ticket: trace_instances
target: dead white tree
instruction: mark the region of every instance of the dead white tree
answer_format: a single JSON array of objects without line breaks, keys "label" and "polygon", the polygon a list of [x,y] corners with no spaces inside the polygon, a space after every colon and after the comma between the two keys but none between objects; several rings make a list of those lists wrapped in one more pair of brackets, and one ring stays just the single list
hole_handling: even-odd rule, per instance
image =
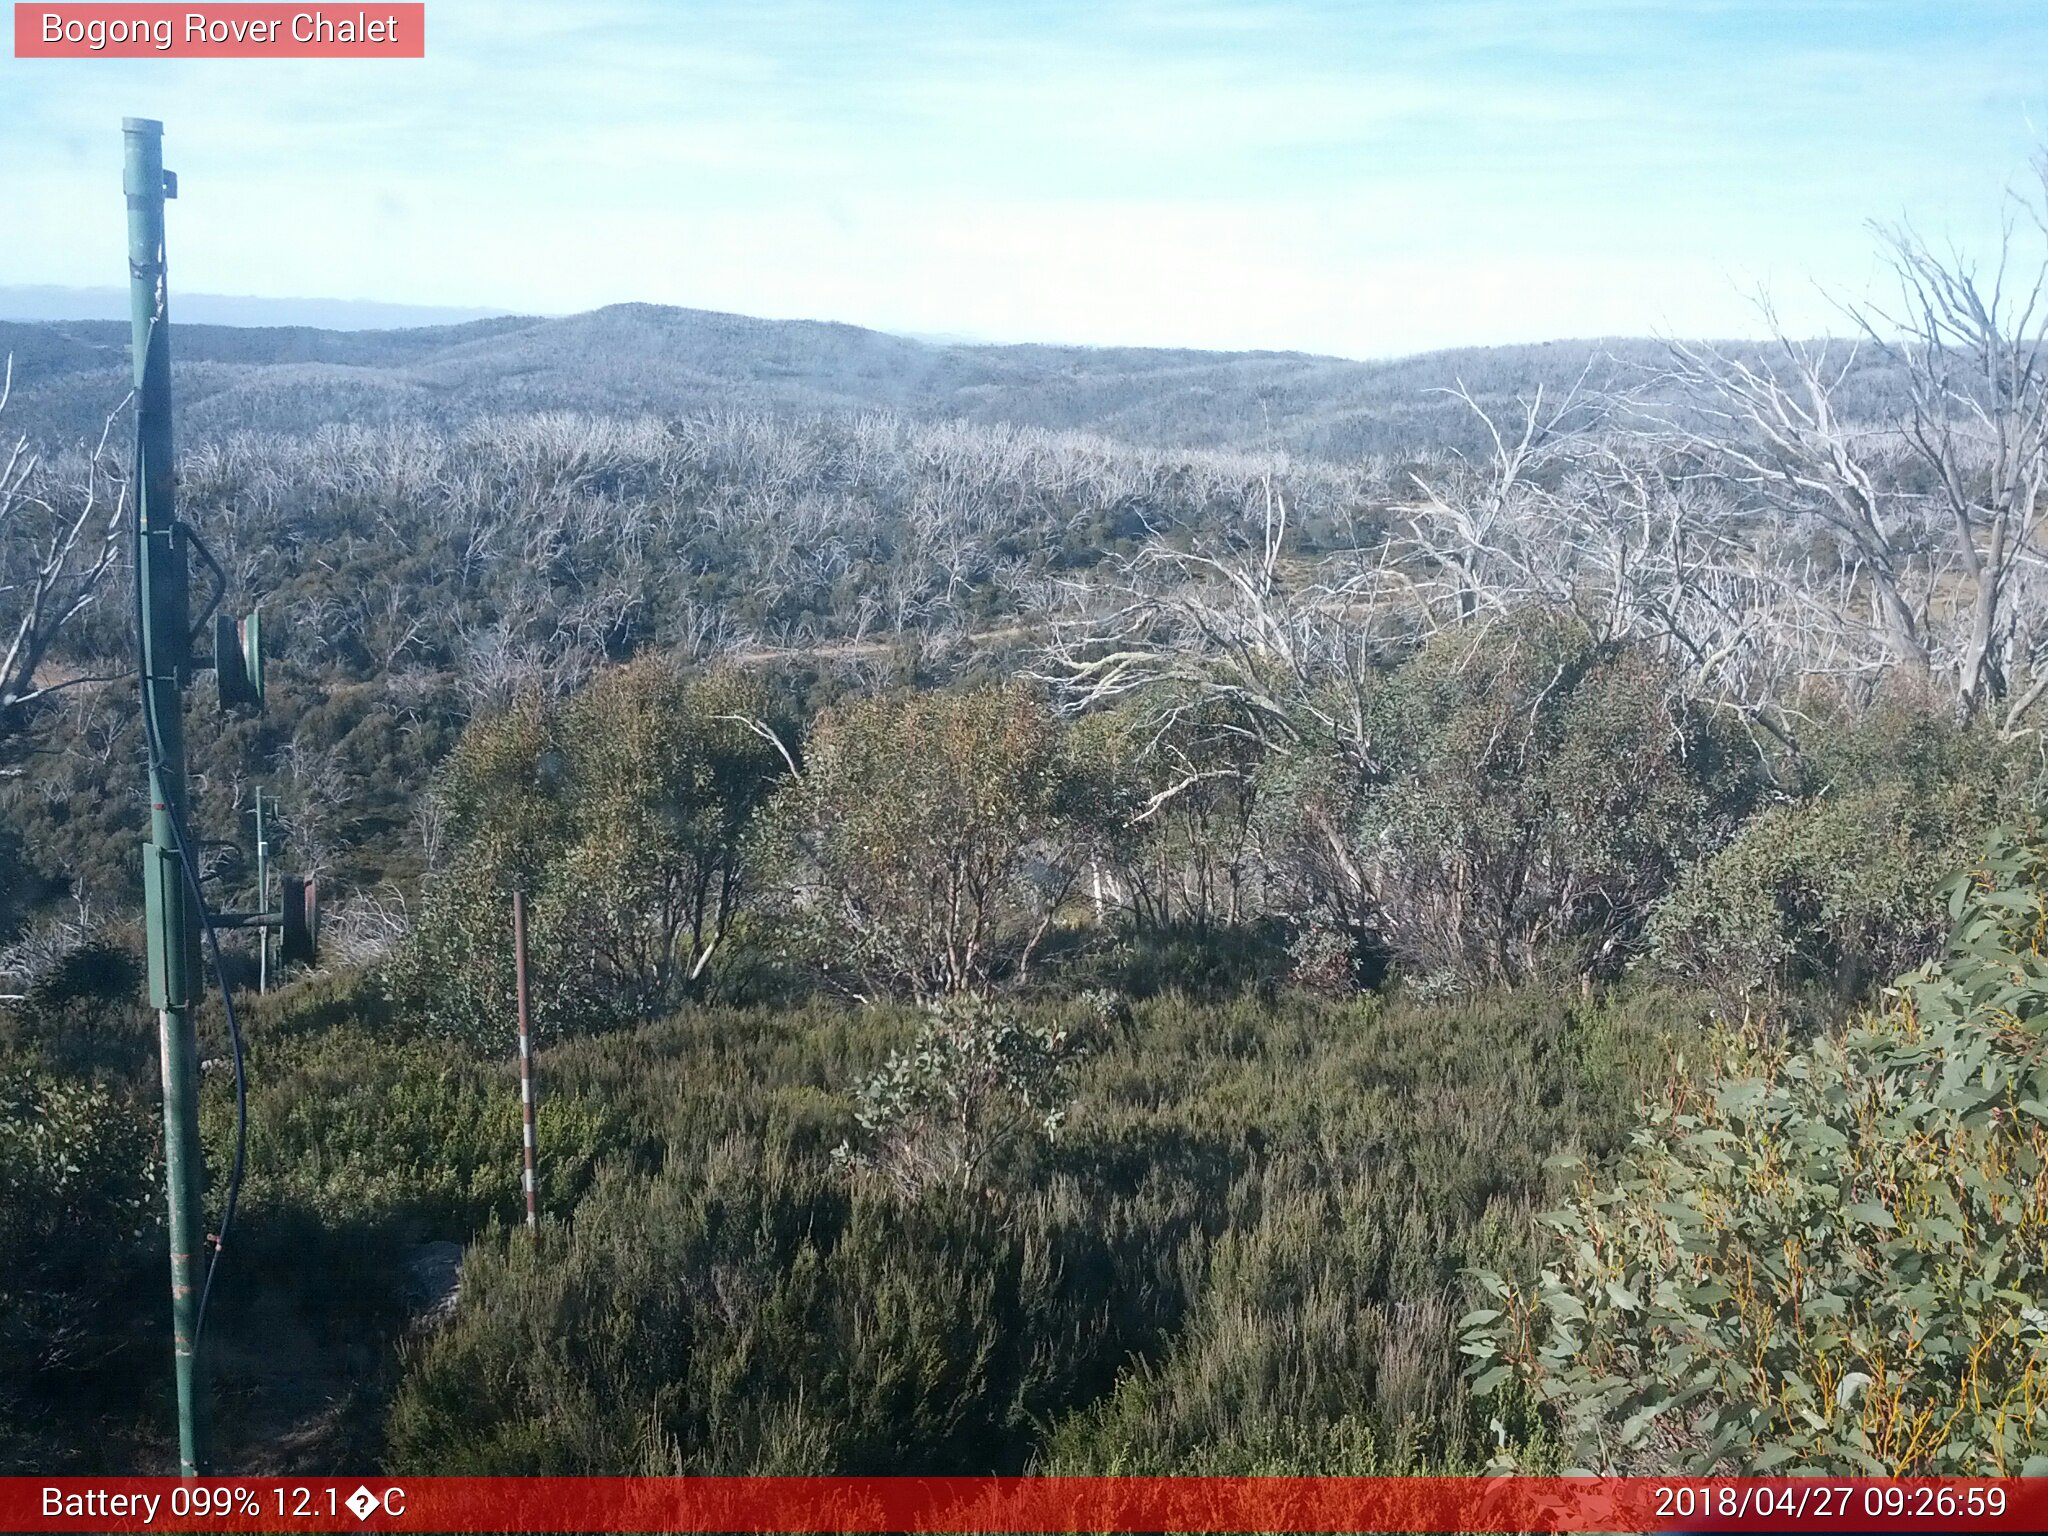
[{"label": "dead white tree", "polygon": [[[23,706],[59,690],[127,675],[94,665],[57,672],[50,666],[60,638],[102,595],[108,574],[117,565],[128,487],[107,450],[118,413],[109,416],[96,446],[77,463],[50,463],[19,436],[0,464],[0,644],[0,737],[18,727]],[[0,373],[0,413],[12,396],[13,368],[11,355]]]},{"label": "dead white tree", "polygon": [[[1668,371],[1603,409],[1605,431],[1549,432],[1533,399],[1505,426],[1473,403],[1496,446],[1491,461],[1419,486],[1405,559],[1427,573],[1417,586],[1438,626],[1533,608],[1573,615],[1596,642],[1649,642],[1666,650],[1677,682],[1695,699],[1735,710],[1785,743],[1795,741],[1800,692],[1818,682],[1853,702],[1865,702],[1888,677],[1903,675],[1948,698],[1960,719],[1991,718],[2007,733],[2038,729],[2048,686],[2048,571],[2041,542],[2048,474],[2048,381],[2042,373],[2048,252],[2015,281],[2016,241],[2010,223],[1996,268],[1984,276],[1958,255],[1939,259],[1910,232],[1889,237],[1903,301],[1893,311],[1851,309],[1864,335],[1857,345],[1792,339],[1764,304],[1770,343],[1754,351],[1675,342]],[[1845,407],[1859,362],[1890,369],[1904,404],[1890,415]]]},{"label": "dead white tree", "polygon": [[1410,475],[1421,502],[1409,506],[1403,565],[1423,576],[1422,592],[1449,598],[1453,617],[1460,622],[1501,615],[1539,595],[1556,597],[1560,571],[1568,586],[1575,571],[1574,548],[1563,562],[1541,537],[1560,503],[1549,481],[1568,466],[1574,449],[1605,419],[1606,401],[1586,388],[1591,359],[1570,387],[1547,400],[1543,387],[1517,402],[1518,420],[1498,422],[1462,384],[1443,392],[1465,404],[1484,426],[1491,450],[1483,461],[1453,455],[1443,476]]},{"label": "dead white tree", "polygon": [[2039,729],[2048,685],[2048,581],[2042,540],[2048,473],[2048,162],[2038,198],[2014,205],[1988,267],[1955,250],[1942,255],[1907,227],[1884,235],[1899,291],[1895,303],[1847,306],[1866,349],[1895,374],[1903,403],[1873,419],[1856,419],[1839,404],[1859,351],[1790,339],[1765,305],[1772,343],[1754,359],[1706,346],[1676,345],[1671,379],[1684,388],[1690,411],[1663,417],[1660,427],[1698,456],[1700,467],[1754,503],[1758,544],[1802,542],[1808,557],[1803,590],[1782,596],[1781,609],[1827,637],[1833,665],[1854,673],[1893,669],[1917,677],[1950,702],[1961,720],[1990,719],[2008,734]]},{"label": "dead white tree", "polygon": [[1958,705],[1965,716],[1994,712],[2007,732],[2020,729],[2048,689],[2048,624],[2043,624],[2044,488],[2048,488],[2048,378],[2043,351],[2048,342],[2048,246],[2030,258],[2017,249],[2019,215],[2048,244],[2048,155],[2037,166],[2041,184],[2037,198],[2010,211],[1996,259],[1987,273],[1959,255],[1942,261],[1909,229],[1892,230],[1889,240],[1901,301],[1890,315],[1873,309],[1862,317],[1867,333],[1904,368],[1910,403],[1904,436],[1935,490],[1922,498],[1922,524],[1947,534],[1935,547],[1932,614],[1942,627],[1940,660],[1953,679]]},{"label": "dead white tree", "polygon": [[1849,575],[1850,603],[1836,612],[1840,625],[1862,631],[1854,652],[1928,678],[1938,662],[1932,625],[1933,569],[1924,521],[1898,475],[1900,438],[1887,422],[1846,420],[1835,401],[1857,359],[1857,347],[1806,343],[1786,336],[1767,304],[1760,307],[1773,339],[1762,355],[1750,359],[1713,346],[1675,343],[1668,378],[1685,396],[1686,413],[1646,413],[1645,425],[1697,460],[1697,471],[1755,514],[1747,531],[1755,548],[1794,543]]},{"label": "dead white tree", "polygon": [[[1183,531],[1156,528],[1145,546],[1086,583],[1063,583],[1065,603],[1052,615],[1036,674],[1072,712],[1126,706],[1141,729],[1136,753],[1159,770],[1158,788],[1135,811],[1132,828],[1155,819],[1189,795],[1210,796],[1234,778],[1248,791],[1266,764],[1330,788],[1300,795],[1301,859],[1316,870],[1307,879],[1355,923],[1369,897],[1342,809],[1347,793],[1386,771],[1371,698],[1387,656],[1411,644],[1422,606],[1384,541],[1306,559],[1297,546],[1283,464],[1266,463],[1235,498],[1238,517],[1220,536],[1190,537]],[[1252,850],[1246,844],[1228,859],[1229,909],[1237,915]],[[1250,800],[1238,804],[1240,841],[1250,837]]]},{"label": "dead white tree", "polygon": [[1792,738],[1788,704],[1802,673],[1853,670],[1869,653],[1838,600],[1839,576],[1772,531],[1775,524],[1749,500],[1699,472],[1696,449],[1679,434],[1632,425],[1639,406],[1627,395],[1588,394],[1576,387],[1546,410],[1540,393],[1517,401],[1506,425],[1462,391],[1496,448],[1489,461],[1457,461],[1445,475],[1412,477],[1423,499],[1402,509],[1409,521],[1394,545],[1399,566],[1416,573],[1413,590],[1428,632],[1541,611],[1570,620],[1594,647],[1643,646],[1665,657],[1673,686],[1686,700],[1733,711],[1785,742]]},{"label": "dead white tree", "polygon": [[1367,688],[1377,655],[1390,639],[1383,621],[1395,610],[1389,597],[1411,583],[1389,564],[1385,549],[1362,549],[1310,563],[1299,559],[1292,542],[1288,496],[1276,466],[1268,465],[1246,498],[1240,521],[1221,537],[1180,542],[1162,530],[1135,554],[1113,563],[1109,577],[1065,584],[1066,604],[1053,617],[1037,674],[1076,712],[1142,700],[1155,743],[1189,712],[1223,706],[1234,723],[1221,727],[1287,756],[1315,736],[1353,761],[1368,762],[1373,755],[1366,709]]}]

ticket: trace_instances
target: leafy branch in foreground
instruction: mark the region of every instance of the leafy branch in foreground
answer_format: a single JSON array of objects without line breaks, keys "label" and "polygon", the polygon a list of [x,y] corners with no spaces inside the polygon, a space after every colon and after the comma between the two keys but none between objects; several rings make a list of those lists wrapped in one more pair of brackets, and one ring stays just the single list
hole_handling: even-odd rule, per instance
[{"label": "leafy branch in foreground", "polygon": [[1675,1073],[1613,1180],[1587,1176],[1565,1207],[1542,1218],[1553,1235],[1551,1259],[1531,1283],[1479,1275],[1495,1301],[1463,1319],[1464,1344],[1483,1394],[1526,1381],[1555,1416],[1571,1456],[1598,1470],[1799,1471],[1884,1475],[2037,1475],[2048,1470],[2048,839],[2031,830],[1995,836],[1980,868],[1953,884],[1950,958],[1905,977],[1883,1007],[1845,1034],[1798,1050],[1751,1027],[1723,1034],[1705,1074]]}]

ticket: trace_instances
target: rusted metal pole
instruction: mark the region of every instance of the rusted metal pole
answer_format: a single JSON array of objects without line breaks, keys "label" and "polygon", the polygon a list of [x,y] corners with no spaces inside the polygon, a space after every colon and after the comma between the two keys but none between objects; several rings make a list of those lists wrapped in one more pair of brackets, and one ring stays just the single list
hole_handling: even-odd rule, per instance
[{"label": "rusted metal pole", "polygon": [[523,1180],[527,1224],[530,1231],[537,1230],[536,1138],[527,978],[527,953],[523,893],[514,890],[513,902],[516,991],[524,1169]]}]

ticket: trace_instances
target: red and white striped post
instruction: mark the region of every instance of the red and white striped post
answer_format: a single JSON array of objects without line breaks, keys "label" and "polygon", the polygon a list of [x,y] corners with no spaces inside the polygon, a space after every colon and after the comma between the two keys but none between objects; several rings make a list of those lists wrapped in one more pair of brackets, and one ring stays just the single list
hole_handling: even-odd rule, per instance
[{"label": "red and white striped post", "polygon": [[527,1224],[530,1231],[537,1229],[536,1138],[526,960],[527,953],[522,892],[514,890],[513,905],[519,1066],[523,1133],[523,1184]]}]

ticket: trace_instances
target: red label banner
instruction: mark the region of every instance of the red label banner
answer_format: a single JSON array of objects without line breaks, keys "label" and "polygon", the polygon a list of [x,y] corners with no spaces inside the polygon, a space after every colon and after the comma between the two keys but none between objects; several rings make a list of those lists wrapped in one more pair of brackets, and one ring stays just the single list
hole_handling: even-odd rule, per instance
[{"label": "red label banner", "polygon": [[337,1479],[0,1478],[0,1531],[11,1532],[747,1532],[1892,1532],[2040,1531],[2048,1528],[2048,1480],[1699,1478],[405,1478],[380,1475]]},{"label": "red label banner", "polygon": [[16,58],[424,58],[425,48],[424,3],[378,3],[347,5],[299,5],[264,3],[166,4],[21,3],[14,4],[14,50]]}]

